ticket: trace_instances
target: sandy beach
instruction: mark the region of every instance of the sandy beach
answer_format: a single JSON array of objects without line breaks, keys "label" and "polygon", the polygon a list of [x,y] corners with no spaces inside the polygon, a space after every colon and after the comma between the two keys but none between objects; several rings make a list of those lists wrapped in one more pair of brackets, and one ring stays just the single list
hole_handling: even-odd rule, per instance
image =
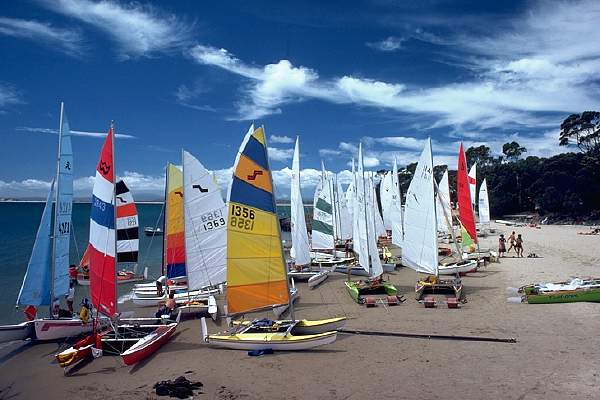
[{"label": "sandy beach", "polygon": [[[507,302],[506,288],[533,282],[565,279],[571,276],[600,275],[600,236],[583,236],[576,233],[589,228],[578,226],[544,226],[540,228],[496,226],[497,234],[481,239],[482,247],[496,248],[498,233],[516,231],[523,234],[525,255],[533,251],[543,258],[505,258],[463,279],[467,301],[457,311],[441,307],[426,309],[414,300],[415,271],[405,268],[388,275],[408,300],[397,307],[368,309],[353,303],[343,287],[344,275],[334,274],[316,290],[309,290],[304,283],[297,283],[302,296],[296,306],[297,318],[316,318],[341,315],[349,317],[347,328],[412,333],[485,336],[517,339],[517,344],[361,336],[340,334],[334,344],[308,352],[288,353],[281,352],[260,357],[249,357],[246,352],[213,348],[201,344],[200,320],[184,321],[173,339],[151,358],[133,367],[125,367],[119,357],[100,357],[66,377],[52,358],[61,345],[56,343],[29,345],[8,344],[0,348],[0,399],[62,399],[85,398],[90,399],[157,398],[152,389],[154,382],[183,375],[204,383],[204,393],[196,398],[217,399],[362,399],[373,397],[402,399],[596,399],[600,397],[600,305],[591,303],[544,305],[515,304]],[[209,329],[212,333],[225,328],[223,320],[221,327],[209,322]],[[154,309],[141,309],[140,315],[152,313]]]}]

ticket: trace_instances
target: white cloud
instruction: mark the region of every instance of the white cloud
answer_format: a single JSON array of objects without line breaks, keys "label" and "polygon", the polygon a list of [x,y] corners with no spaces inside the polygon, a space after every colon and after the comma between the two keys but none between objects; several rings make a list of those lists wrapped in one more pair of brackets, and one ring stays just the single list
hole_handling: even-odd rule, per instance
[{"label": "white cloud", "polygon": [[[22,127],[16,127],[15,130],[18,131],[36,133],[54,134],[58,134],[58,130],[51,128]],[[73,136],[80,136],[98,138],[104,139],[108,133],[104,132],[94,132],[74,130],[72,128],[70,131]],[[115,136],[116,138],[125,139],[134,139],[137,137],[135,136],[123,133],[116,133]]]},{"label": "white cloud", "polygon": [[269,157],[271,160],[284,162],[285,161],[292,159],[294,150],[292,149],[283,149],[271,147],[269,147],[268,150]]},{"label": "white cloud", "polygon": [[383,52],[392,52],[397,50],[401,48],[403,42],[407,40],[407,38],[405,38],[390,36],[383,40],[378,42],[369,42],[365,44],[369,47]]},{"label": "white cloud", "polygon": [[125,4],[107,0],[96,2],[88,0],[61,0],[51,1],[47,0],[42,3],[48,8],[54,11],[79,20],[91,25],[109,35],[119,45],[119,53],[123,58],[138,57],[144,56],[148,57],[160,52],[170,52],[189,45],[192,32],[192,27],[173,15],[164,13],[149,5],[142,5],[133,2]]},{"label": "white cloud", "polygon": [[331,149],[319,149],[319,154],[321,158],[337,157],[343,153],[339,150]]},{"label": "white cloud", "polygon": [[270,135],[269,138],[269,142],[271,143],[290,144],[295,142],[294,139],[288,136],[282,136],[274,135]]},{"label": "white cloud", "polygon": [[4,107],[17,104],[21,104],[22,101],[16,89],[11,85],[0,81],[0,113]]},{"label": "white cloud", "polygon": [[39,22],[34,20],[27,20],[12,18],[0,17],[0,35],[3,35],[30,40],[36,43],[40,43],[55,49],[60,50],[67,54],[74,56],[79,56],[83,51],[83,41],[78,31],[65,29],[57,28],[48,23]]},{"label": "white cloud", "polygon": [[570,3],[556,2],[549,7],[547,2],[538,2],[511,23],[502,25],[500,29],[487,29],[483,32],[465,29],[449,32],[445,41],[423,29],[418,29],[407,37],[443,46],[451,62],[461,56],[465,61],[455,66],[469,69],[467,76],[472,78],[460,82],[452,81],[428,87],[408,86],[401,82],[389,82],[348,75],[322,79],[316,70],[303,66],[294,66],[287,60],[261,66],[244,63],[226,50],[197,45],[190,54],[198,63],[215,66],[248,79],[249,83],[243,87],[244,98],[238,105],[239,119],[255,119],[266,115],[281,113],[281,105],[311,99],[317,99],[334,103],[367,106],[402,114],[411,114],[428,119],[430,128],[448,127],[487,130],[546,129],[559,124],[566,114],[592,108],[600,102],[600,80],[596,72],[600,69],[600,31],[595,28],[600,17],[600,2],[584,0]]}]

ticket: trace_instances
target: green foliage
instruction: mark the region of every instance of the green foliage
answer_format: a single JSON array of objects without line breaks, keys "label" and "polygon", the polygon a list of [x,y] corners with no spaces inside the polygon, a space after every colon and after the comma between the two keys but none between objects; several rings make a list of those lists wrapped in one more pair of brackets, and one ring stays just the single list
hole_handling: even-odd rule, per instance
[{"label": "green foliage", "polygon": [[581,114],[572,114],[563,121],[560,128],[559,142],[561,146],[576,145],[582,152],[596,155],[600,154],[600,112],[594,111],[586,111]]},{"label": "green foliage", "polygon": [[520,146],[518,142],[514,141],[503,145],[502,151],[508,161],[514,161],[520,158],[521,155],[528,150],[524,147]]},{"label": "green foliage", "polygon": [[469,166],[471,166],[476,162],[480,166],[489,165],[494,162],[494,158],[492,157],[490,148],[484,145],[481,145],[477,147],[471,147],[467,149],[465,153]]}]

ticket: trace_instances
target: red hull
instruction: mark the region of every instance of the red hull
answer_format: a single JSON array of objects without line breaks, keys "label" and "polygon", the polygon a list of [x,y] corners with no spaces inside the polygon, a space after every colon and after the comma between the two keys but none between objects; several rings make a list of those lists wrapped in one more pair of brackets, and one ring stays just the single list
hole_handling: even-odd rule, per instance
[{"label": "red hull", "polygon": [[156,334],[156,336],[143,345],[131,352],[129,350],[122,355],[123,360],[126,365],[132,365],[150,356],[154,353],[167,342],[176,330],[178,324],[172,324],[160,326],[151,334]]}]

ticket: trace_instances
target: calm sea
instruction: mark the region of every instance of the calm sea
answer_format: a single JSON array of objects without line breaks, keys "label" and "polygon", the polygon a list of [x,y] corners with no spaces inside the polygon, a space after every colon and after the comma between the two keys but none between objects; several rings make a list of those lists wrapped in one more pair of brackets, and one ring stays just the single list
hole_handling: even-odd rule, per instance
[{"label": "calm sea", "polygon": [[[3,241],[0,245],[0,324],[21,322],[23,320],[22,311],[15,308],[16,299],[23,279],[43,209],[44,203],[32,203],[4,202],[0,205],[0,237]],[[137,204],[140,224],[140,250],[139,261],[141,274],[144,265],[149,267],[149,277],[158,277],[161,271],[162,249],[162,237],[158,236],[154,238],[145,236],[142,229],[146,226],[162,226],[162,204]],[[71,264],[77,264],[88,242],[90,204],[76,202],[73,206],[73,234],[71,244]],[[288,217],[290,212],[288,206],[278,206],[279,217]],[[87,288],[80,286],[76,288],[78,298],[86,296]],[[129,289],[130,285],[119,285],[119,295],[125,294]],[[289,233],[283,231],[283,239],[289,238]]]}]

